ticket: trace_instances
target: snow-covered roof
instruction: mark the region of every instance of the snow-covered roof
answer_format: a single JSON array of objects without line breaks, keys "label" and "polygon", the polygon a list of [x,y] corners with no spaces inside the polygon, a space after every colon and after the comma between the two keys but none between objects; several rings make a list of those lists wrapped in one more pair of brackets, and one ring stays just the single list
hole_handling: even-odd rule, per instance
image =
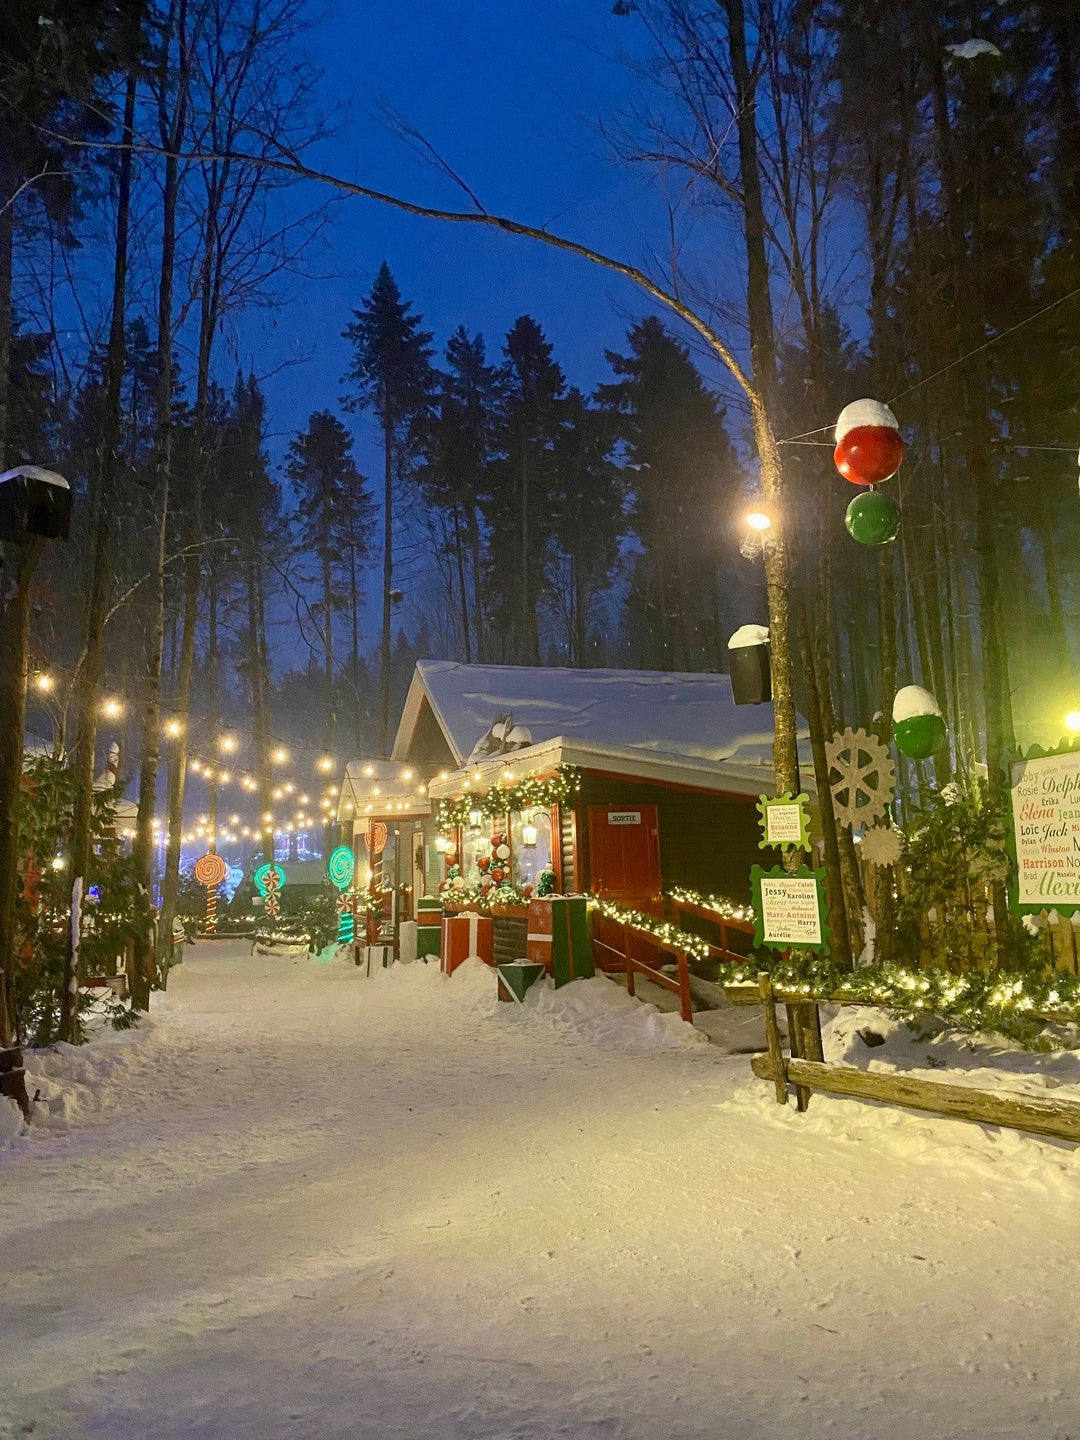
[{"label": "snow-covered roof", "polygon": [[773,706],[735,706],[728,676],[722,674],[544,667],[469,665],[443,661],[418,662],[392,752],[396,760],[405,758],[425,697],[459,765],[464,762],[497,713],[512,712],[515,724],[527,727],[536,745],[554,738],[713,762],[735,758],[754,760],[772,747],[774,724]]},{"label": "snow-covered roof", "polygon": [[362,825],[367,819],[416,818],[429,814],[431,808],[424,777],[399,760],[368,759],[360,758],[347,764],[338,799],[337,820],[342,823],[358,822]]}]

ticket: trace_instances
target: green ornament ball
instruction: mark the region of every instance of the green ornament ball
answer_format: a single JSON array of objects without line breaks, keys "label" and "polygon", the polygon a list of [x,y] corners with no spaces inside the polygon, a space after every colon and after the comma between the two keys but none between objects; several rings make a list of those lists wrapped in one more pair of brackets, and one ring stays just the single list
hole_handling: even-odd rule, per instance
[{"label": "green ornament ball", "polygon": [[856,496],[848,506],[845,517],[846,529],[853,539],[864,545],[877,546],[888,543],[895,539],[900,525],[901,513],[898,504],[890,497],[876,490],[869,490]]},{"label": "green ornament ball", "polygon": [[947,729],[943,717],[936,714],[922,714],[894,722],[894,738],[898,749],[912,759],[920,760],[928,758],[942,748],[947,736]]}]

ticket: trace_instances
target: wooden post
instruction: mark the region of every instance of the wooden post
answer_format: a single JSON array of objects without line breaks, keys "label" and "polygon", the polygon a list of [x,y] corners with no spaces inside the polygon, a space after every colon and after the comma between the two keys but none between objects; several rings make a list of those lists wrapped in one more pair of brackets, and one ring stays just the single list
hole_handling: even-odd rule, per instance
[{"label": "wooden post", "polygon": [[692,1024],[692,1010],[687,951],[680,949],[676,953],[678,971],[681,1014],[683,1021]]},{"label": "wooden post", "polygon": [[787,1085],[787,1070],[782,1050],[779,1030],[776,1019],[774,994],[771,979],[766,971],[758,974],[758,984],[763,1010],[771,1072],[775,1086],[777,1103],[785,1105],[788,1103]]},{"label": "wooden post", "polygon": [[815,1001],[804,1005],[803,1032],[804,1050],[805,1058],[820,1063],[824,1062],[823,1044],[821,1030],[819,1004]]},{"label": "wooden post", "polygon": [[[807,1058],[804,1031],[804,1017],[805,1007],[798,1004],[786,1004],[789,1035],[789,1054],[792,1059],[800,1059]],[[797,1110],[804,1112],[808,1107],[811,1091],[803,1085],[796,1085]]]}]

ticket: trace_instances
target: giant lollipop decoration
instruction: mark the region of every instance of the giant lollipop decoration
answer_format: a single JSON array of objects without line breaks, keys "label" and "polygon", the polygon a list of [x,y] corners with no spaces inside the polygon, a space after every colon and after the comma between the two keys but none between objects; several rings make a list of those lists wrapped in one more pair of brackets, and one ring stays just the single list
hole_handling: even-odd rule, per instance
[{"label": "giant lollipop decoration", "polygon": [[264,913],[275,918],[280,912],[279,892],[285,883],[285,873],[281,865],[266,863],[259,867],[252,876],[254,884],[264,898]]},{"label": "giant lollipop decoration", "polygon": [[332,853],[328,862],[328,874],[338,893],[336,902],[339,917],[338,944],[351,944],[354,938],[354,908],[351,888],[355,872],[355,860],[351,848],[347,846],[339,846]]},{"label": "giant lollipop decoration", "polygon": [[210,935],[216,934],[217,926],[217,889],[228,876],[229,867],[221,856],[211,851],[199,857],[192,870],[197,883],[206,887],[205,932]]}]

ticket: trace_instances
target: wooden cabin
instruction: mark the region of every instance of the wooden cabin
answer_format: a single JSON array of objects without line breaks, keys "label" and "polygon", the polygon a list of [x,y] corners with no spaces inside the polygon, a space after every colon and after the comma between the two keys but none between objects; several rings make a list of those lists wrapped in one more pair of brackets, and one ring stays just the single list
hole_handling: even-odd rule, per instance
[{"label": "wooden cabin", "polygon": [[[593,891],[627,908],[662,914],[665,892],[677,886],[748,903],[750,866],[773,858],[761,850],[757,798],[773,791],[771,705],[735,707],[726,674],[476,665],[424,660],[417,665],[389,759],[352,762],[341,787],[338,819],[352,827],[361,879],[370,863],[365,839],[383,843],[376,863],[383,888],[393,892],[396,918],[410,918],[420,894],[438,894],[452,862],[460,869],[464,902],[483,906],[480,887],[497,863],[520,898],[519,914],[544,869],[554,870],[556,891]],[[439,825],[439,801],[455,805],[455,823]],[[506,858],[491,856],[491,833],[505,837]],[[505,793],[506,810],[493,811]]]}]

